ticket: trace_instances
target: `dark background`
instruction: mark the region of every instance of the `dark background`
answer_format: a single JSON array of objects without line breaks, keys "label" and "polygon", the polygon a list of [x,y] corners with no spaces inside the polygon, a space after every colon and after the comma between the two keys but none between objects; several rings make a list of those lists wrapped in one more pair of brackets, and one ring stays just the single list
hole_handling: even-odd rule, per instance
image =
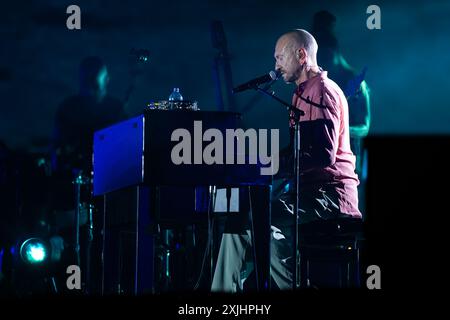
[{"label": "dark background", "polygon": [[[447,72],[450,68],[449,46],[450,2],[446,1],[335,1],[259,1],[253,0],[235,1],[121,1],[115,0],[77,1],[43,0],[39,1],[3,1],[0,12],[0,137],[9,147],[30,150],[40,149],[48,143],[56,109],[61,100],[78,91],[78,66],[81,59],[88,55],[98,55],[104,58],[109,68],[111,79],[110,92],[122,100],[129,82],[128,58],[131,48],[150,50],[150,60],[130,101],[127,111],[131,114],[139,113],[148,101],[167,99],[173,87],[178,86],[186,99],[197,100],[202,110],[216,110],[212,77],[212,64],[216,51],[211,45],[210,22],[215,19],[222,20],[228,42],[234,86],[265,73],[274,68],[273,49],[277,37],[286,31],[295,28],[310,29],[313,13],[325,8],[337,16],[336,30],[343,55],[357,72],[368,66],[366,77],[372,96],[372,122],[370,135],[450,134],[450,111],[445,100],[448,89]],[[287,134],[285,111],[265,98],[260,98],[244,115],[248,125],[253,127],[280,128],[284,144]],[[81,9],[81,30],[67,30],[66,25],[66,7],[76,3]],[[366,28],[367,6],[375,3],[381,8],[381,30],[370,30]],[[244,109],[257,93],[246,92],[236,96],[239,111]],[[281,81],[274,87],[280,96],[289,100],[293,87],[283,85]]]},{"label": "dark background", "polygon": [[[231,56],[231,66],[235,85],[272,70],[274,66],[273,51],[277,37],[288,30],[295,28],[310,29],[313,13],[326,8],[337,16],[337,35],[343,55],[356,70],[368,67],[366,79],[371,91],[372,122],[369,137],[366,142],[369,150],[369,167],[367,209],[371,255],[368,262],[381,265],[384,277],[383,288],[406,285],[440,284],[436,268],[427,273],[423,269],[432,267],[441,258],[430,255],[444,233],[445,225],[441,222],[448,213],[447,203],[448,161],[444,155],[449,146],[450,122],[450,107],[446,99],[449,88],[447,74],[450,69],[449,42],[450,18],[450,1],[282,1],[118,1],[75,1],[44,0],[2,2],[0,13],[0,139],[11,148],[31,152],[45,152],[50,141],[56,107],[64,98],[78,91],[78,66],[81,59],[89,54],[104,57],[110,72],[110,93],[122,100],[129,82],[128,59],[131,48],[142,48],[150,50],[150,60],[126,110],[130,115],[139,113],[149,101],[166,99],[174,86],[179,87],[185,99],[198,100],[201,110],[216,110],[212,77],[212,64],[216,51],[212,46],[210,36],[210,21],[217,19],[223,22]],[[287,141],[286,111],[271,101],[261,97],[244,115],[248,127],[280,128],[283,146]],[[81,30],[67,30],[66,25],[66,7],[76,3],[81,9]],[[372,3],[381,7],[381,30],[367,30],[366,25],[366,9]],[[238,111],[243,110],[257,93],[246,92],[236,96]],[[274,87],[280,97],[289,101],[293,88],[279,82]]]}]

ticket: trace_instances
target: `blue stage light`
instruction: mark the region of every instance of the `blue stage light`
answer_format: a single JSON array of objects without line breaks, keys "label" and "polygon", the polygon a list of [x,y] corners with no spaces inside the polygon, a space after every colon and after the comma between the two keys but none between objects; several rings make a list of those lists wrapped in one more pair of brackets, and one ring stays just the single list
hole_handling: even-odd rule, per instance
[{"label": "blue stage light", "polygon": [[45,241],[37,238],[30,238],[23,242],[20,248],[20,255],[23,261],[29,264],[35,265],[42,264],[48,259],[49,253],[49,248]]}]

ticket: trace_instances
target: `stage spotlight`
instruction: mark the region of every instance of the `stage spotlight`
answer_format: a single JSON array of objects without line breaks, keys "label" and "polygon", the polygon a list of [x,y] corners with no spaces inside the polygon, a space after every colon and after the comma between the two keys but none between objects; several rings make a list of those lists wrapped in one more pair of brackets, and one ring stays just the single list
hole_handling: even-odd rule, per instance
[{"label": "stage spotlight", "polygon": [[33,265],[42,265],[47,261],[50,254],[49,252],[49,248],[48,244],[44,241],[38,238],[30,238],[23,242],[20,248],[20,256],[22,260],[26,263]]}]

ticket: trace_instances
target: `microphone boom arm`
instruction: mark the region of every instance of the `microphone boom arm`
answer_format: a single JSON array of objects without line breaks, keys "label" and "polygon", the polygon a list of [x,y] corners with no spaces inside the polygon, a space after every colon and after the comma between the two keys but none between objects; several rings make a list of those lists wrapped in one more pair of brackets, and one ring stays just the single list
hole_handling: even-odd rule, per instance
[{"label": "microphone boom arm", "polygon": [[301,116],[304,116],[305,114],[303,111],[295,107],[291,104],[281,99],[275,95],[274,91],[268,92],[267,90],[263,89],[258,86],[257,85],[254,89],[268,96],[277,101],[287,108],[289,112],[290,111],[291,111],[295,114],[297,119]]}]

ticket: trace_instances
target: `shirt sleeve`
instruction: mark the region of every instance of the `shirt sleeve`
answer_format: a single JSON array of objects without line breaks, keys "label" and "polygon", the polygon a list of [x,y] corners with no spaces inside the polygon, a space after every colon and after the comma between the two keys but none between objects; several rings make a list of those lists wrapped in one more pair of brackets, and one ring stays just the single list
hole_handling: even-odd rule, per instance
[{"label": "shirt sleeve", "polygon": [[306,121],[302,121],[300,125],[301,129],[300,164],[303,172],[314,169],[327,167],[335,163],[339,140],[339,136],[341,132],[340,100],[339,93],[323,88],[322,93],[319,98],[321,106],[311,106],[310,119]]}]

